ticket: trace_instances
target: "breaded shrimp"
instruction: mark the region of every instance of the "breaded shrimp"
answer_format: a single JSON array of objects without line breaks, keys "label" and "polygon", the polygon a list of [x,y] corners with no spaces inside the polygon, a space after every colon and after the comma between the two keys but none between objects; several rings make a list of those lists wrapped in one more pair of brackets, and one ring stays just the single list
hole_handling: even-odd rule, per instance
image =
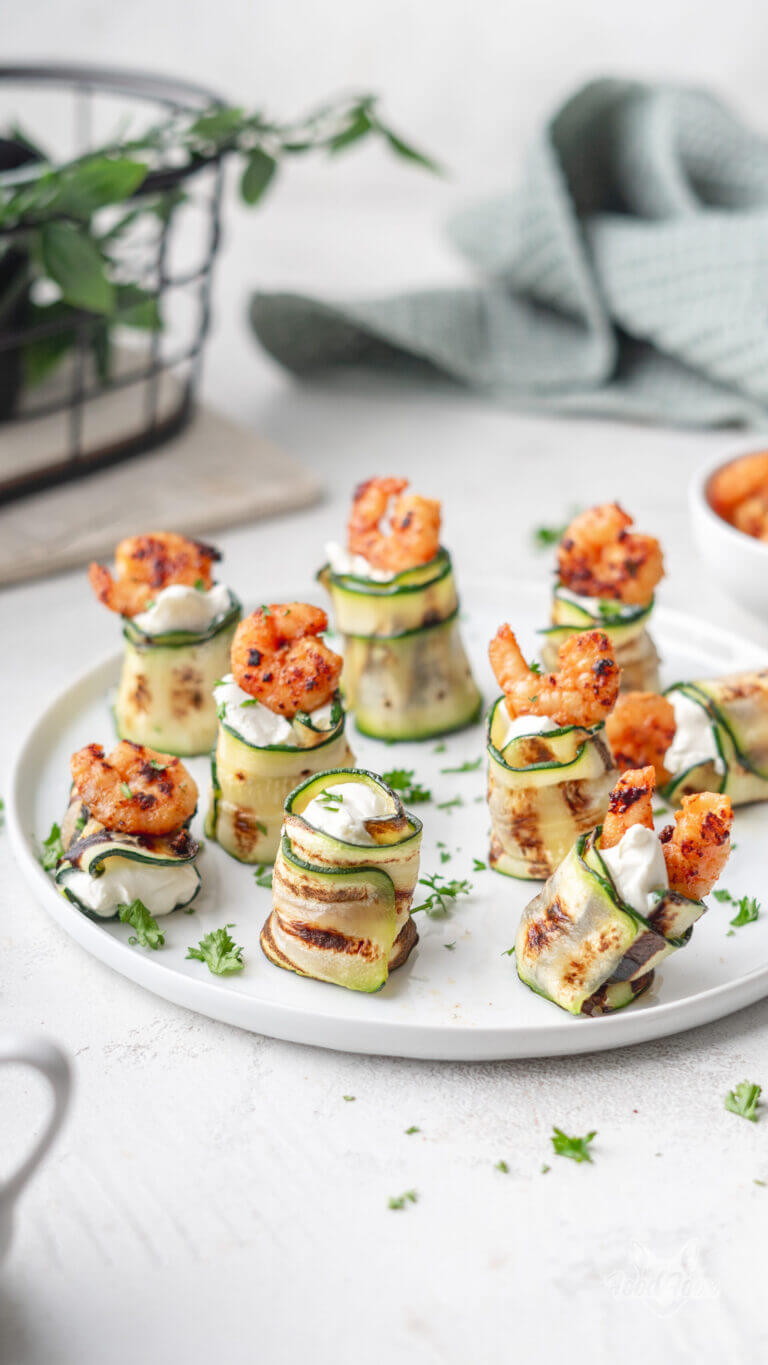
[{"label": "breaded shrimp", "polygon": [[730,853],[730,836],[733,820],[733,812],[730,797],[709,792],[700,792],[683,797],[681,810],[675,814],[675,826],[669,825],[660,832],[670,889],[693,899],[701,899],[708,894],[721,875]]},{"label": "breaded shrimp", "polygon": [[178,830],[190,819],[196,809],[198,793],[196,784],[180,759],[128,741],[122,741],[107,758],[101,745],[91,744],[72,754],[70,766],[75,789],[91,815],[109,830],[130,834],[165,835]]},{"label": "breaded shrimp", "polygon": [[609,808],[604,820],[600,844],[600,848],[610,848],[616,845],[631,826],[640,824],[651,831],[654,827],[652,802],[655,784],[654,771],[650,765],[641,769],[630,770],[623,773],[614,786],[609,798]]},{"label": "breaded shrimp", "polygon": [[581,595],[614,599],[629,605],[644,605],[651,600],[655,588],[663,575],[663,559],[659,543],[654,537],[629,530],[633,520],[617,503],[608,503],[589,509],[577,516],[565,532],[558,549],[559,578],[562,585]]},{"label": "breaded shrimp", "polygon": [[617,765],[621,770],[653,764],[657,784],[661,785],[669,780],[670,775],[664,767],[664,757],[674,738],[676,728],[674,708],[667,698],[651,692],[627,692],[620,695],[613,710],[606,720],[606,734]]},{"label": "breaded shrimp", "polygon": [[544,674],[530,670],[519,648],[515,635],[508,624],[503,624],[489,645],[489,656],[492,668],[505,697],[510,716],[531,715],[546,715],[561,725],[570,724],[592,726],[605,719],[618,695],[620,671],[614,660],[609,640],[603,632],[595,631],[574,634],[561,644],[558,652],[560,668],[557,673]]},{"label": "breaded shrimp", "polygon": [[322,609],[298,601],[260,607],[237,626],[231,649],[231,666],[235,680],[241,688],[275,713],[291,718],[299,711],[311,712],[331,700],[338,686],[343,660],[318,637],[328,627],[328,617]]},{"label": "breaded shrimp", "polygon": [[[395,573],[426,563],[436,557],[440,547],[441,505],[439,501],[425,498],[417,494],[403,494],[409,480],[388,477],[370,479],[357,487],[354,496],[348,526],[348,547],[351,552],[365,557],[372,566],[380,570]],[[386,515],[392,499],[389,531],[382,529],[380,524]]]},{"label": "breaded shrimp", "polygon": [[93,562],[89,568],[89,579],[96,596],[111,610],[130,617],[142,612],[159,590],[172,584],[196,586],[209,590],[212,585],[212,565],[222,557],[215,547],[169,532],[153,532],[146,535],[129,537],[118,543],[115,554],[116,578],[102,565]]}]

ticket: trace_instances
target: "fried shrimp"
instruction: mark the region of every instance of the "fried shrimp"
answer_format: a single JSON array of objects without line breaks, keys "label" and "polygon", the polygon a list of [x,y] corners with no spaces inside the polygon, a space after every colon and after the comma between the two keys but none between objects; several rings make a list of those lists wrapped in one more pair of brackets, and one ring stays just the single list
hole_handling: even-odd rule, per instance
[{"label": "fried shrimp", "polygon": [[124,740],[106,758],[102,745],[90,744],[72,755],[70,766],[75,789],[91,815],[108,829],[127,834],[166,835],[180,829],[194,814],[198,795],[196,783],[179,759]]},{"label": "fried shrimp", "polygon": [[730,835],[733,819],[733,811],[729,797],[709,792],[701,792],[683,797],[682,809],[675,814],[675,826],[669,825],[662,830],[659,837],[662,843],[670,889],[693,899],[701,899],[708,894],[721,875],[730,853]]},{"label": "fried shrimp", "polygon": [[558,652],[560,668],[558,672],[546,674],[531,670],[523,657],[514,634],[509,625],[503,624],[489,646],[489,658],[496,678],[505,696],[510,716],[534,715],[548,716],[559,724],[594,725],[605,719],[615,702],[619,690],[620,671],[615,662],[608,637],[601,631],[577,633],[561,644]]},{"label": "fried shrimp", "polygon": [[134,616],[143,611],[158,591],[172,584],[202,587],[207,590],[212,586],[212,565],[222,557],[215,547],[169,532],[153,532],[148,534],[126,538],[118,544],[115,554],[116,578],[102,565],[93,562],[89,568],[89,580],[96,595],[108,608],[125,616]]},{"label": "fried shrimp", "polygon": [[716,472],[709,481],[708,492],[709,501],[717,514],[751,536],[768,541],[768,452],[763,451],[742,457],[728,464]]},{"label": "fried shrimp", "polygon": [[667,698],[653,692],[627,692],[619,696],[614,709],[606,721],[606,734],[616,763],[620,770],[643,767],[652,764],[659,786],[669,780],[670,775],[664,765],[664,757],[674,738],[676,728],[674,708]]},{"label": "fried shrimp", "polygon": [[[357,487],[354,496],[348,526],[348,547],[351,553],[364,556],[375,569],[397,573],[428,562],[437,556],[440,546],[441,505],[439,501],[425,498],[417,494],[404,494],[409,480],[388,477],[370,479]],[[390,508],[390,529],[385,531],[380,524]]]},{"label": "fried shrimp", "polygon": [[343,660],[318,637],[328,627],[328,617],[323,609],[297,602],[261,607],[241,622],[235,632],[231,652],[232,674],[240,687],[271,710],[290,719],[299,711],[311,712],[331,700],[338,685]]},{"label": "fried shrimp", "polygon": [[581,595],[614,599],[629,605],[643,605],[649,602],[657,584],[663,576],[663,559],[659,543],[654,537],[629,530],[634,521],[617,503],[607,503],[587,510],[577,516],[565,532],[558,549],[558,563],[560,584]]},{"label": "fried shrimp", "polygon": [[604,820],[600,848],[610,848],[618,844],[629,828],[634,825],[641,825],[650,830],[654,828],[652,805],[655,782],[653,767],[649,766],[640,769],[629,770],[623,773],[612,790],[609,799],[609,808]]}]

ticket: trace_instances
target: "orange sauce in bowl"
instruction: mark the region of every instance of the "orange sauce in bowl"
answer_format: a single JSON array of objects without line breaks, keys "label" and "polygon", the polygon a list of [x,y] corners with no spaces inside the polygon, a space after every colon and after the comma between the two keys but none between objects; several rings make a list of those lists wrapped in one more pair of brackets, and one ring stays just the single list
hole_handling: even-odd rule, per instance
[{"label": "orange sauce in bowl", "polygon": [[711,477],[707,486],[707,499],[716,514],[742,532],[768,544],[768,450],[742,456],[721,467]]}]

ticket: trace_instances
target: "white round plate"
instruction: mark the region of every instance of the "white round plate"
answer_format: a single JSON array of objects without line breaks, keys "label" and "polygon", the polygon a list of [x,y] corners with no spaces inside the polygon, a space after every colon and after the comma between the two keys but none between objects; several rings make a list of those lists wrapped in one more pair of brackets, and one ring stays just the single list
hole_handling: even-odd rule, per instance
[{"label": "white round plate", "polygon": [[[768,914],[728,935],[733,909],[714,900],[685,950],[670,957],[657,972],[652,989],[626,1010],[603,1019],[572,1017],[522,986],[507,950],[513,943],[521,910],[541,884],[519,882],[473,866],[473,857],[486,861],[488,826],[484,768],[459,774],[442,771],[485,754],[482,725],[437,743],[385,745],[350,732],[358,763],[377,772],[410,767],[435,798],[415,809],[425,823],[421,873],[470,880],[474,889],[441,919],[416,916],[421,940],[408,961],[377,995],[361,994],[303,978],[271,965],[259,950],[259,932],[270,907],[270,892],[255,885],[253,870],[233,860],[208,840],[200,859],[203,888],[192,915],[179,911],[163,919],[165,948],[152,952],[128,945],[129,927],[113,921],[94,923],[60,895],[38,862],[40,841],[67,805],[69,754],[91,740],[109,744],[113,731],[107,696],[118,680],[120,656],[114,656],[69,686],[37,721],[23,744],[13,773],[8,809],[10,834],[24,877],[54,919],[91,954],[158,995],[216,1019],[282,1039],[358,1052],[434,1059],[477,1060],[579,1053],[635,1043],[685,1030],[741,1008],[768,994]],[[464,589],[463,632],[486,701],[497,693],[486,658],[486,645],[500,622],[509,618],[531,656],[537,652],[536,628],[547,618],[547,591],[527,584],[476,581]],[[716,675],[736,668],[768,665],[768,654],[750,643],[683,614],[658,609],[653,631],[664,659],[664,681]],[[768,810],[768,803],[737,811],[733,852],[724,881],[733,894],[763,897]],[[233,936],[244,948],[245,969],[234,977],[218,978],[185,953],[206,931],[234,922]],[[207,759],[188,761],[202,793],[194,831],[200,835],[208,784]],[[439,809],[458,796],[463,805]]]}]

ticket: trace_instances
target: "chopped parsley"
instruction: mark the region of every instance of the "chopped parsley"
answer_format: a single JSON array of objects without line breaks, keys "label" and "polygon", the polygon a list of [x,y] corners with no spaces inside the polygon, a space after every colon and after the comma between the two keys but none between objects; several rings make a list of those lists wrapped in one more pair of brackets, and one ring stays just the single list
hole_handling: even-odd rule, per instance
[{"label": "chopped parsley", "polygon": [[570,1137],[557,1127],[553,1127],[553,1133],[551,1140],[555,1154],[573,1160],[578,1163],[591,1162],[592,1158],[589,1149],[589,1145],[597,1134],[594,1129],[584,1137]]},{"label": "chopped parsley", "polygon": [[43,841],[41,859],[41,864],[46,871],[54,870],[58,862],[64,855],[65,850],[62,843],[60,826],[54,822],[47,838]]},{"label": "chopped parsley", "polygon": [[543,1174],[550,1172],[551,1168],[547,1163],[543,1163],[540,1170],[540,1173]]},{"label": "chopped parsley", "polygon": [[507,950],[503,950],[501,954],[503,956],[509,956],[514,955],[515,951],[515,947],[514,945]]},{"label": "chopped parsley", "polygon": [[124,796],[128,799],[133,799],[133,793],[129,785],[125,782],[120,782],[120,788]]},{"label": "chopped parsley", "polygon": [[438,803],[437,808],[439,810],[450,810],[463,805],[463,800],[461,796],[457,796],[442,803]]},{"label": "chopped parsley", "polygon": [[735,903],[729,891],[725,889],[719,889],[712,892],[714,899],[721,903]]},{"label": "chopped parsley", "polygon": [[452,941],[443,945],[445,949],[451,951],[455,950],[456,946],[456,941]]},{"label": "chopped parsley", "polygon": [[257,885],[270,890],[272,886],[273,875],[272,871],[267,865],[259,864],[255,869],[253,874]]},{"label": "chopped parsley", "polygon": [[536,674],[541,674],[542,670],[541,664],[537,661],[533,660],[534,661],[529,661],[528,666],[529,672]]},{"label": "chopped parsley", "polygon": [[356,1100],[356,1096],[344,1094],[342,1098],[347,1102],[353,1102]]},{"label": "chopped parsley", "polygon": [[405,1130],[404,1129],[405,1135],[411,1135],[417,1133],[421,1131],[419,1127],[415,1125],[412,1125]]},{"label": "chopped parsley", "polygon": [[152,769],[158,771],[162,772],[166,770],[167,765],[153,758],[149,760],[149,764]]},{"label": "chopped parsley", "polygon": [[509,1168],[508,1164],[505,1160],[501,1159],[495,1164],[495,1169],[504,1174],[509,1174]]},{"label": "chopped parsley", "polygon": [[272,613],[271,612],[269,606],[265,604],[261,604],[260,609],[264,617],[270,617]]},{"label": "chopped parsley", "polygon": [[440,742],[434,747],[433,752],[437,754],[446,752],[447,747],[444,742]]},{"label": "chopped parsley", "polygon": [[244,966],[242,956],[243,948],[234,942],[229,931],[233,924],[228,924],[203,936],[198,947],[188,947],[187,959],[199,960],[207,965],[211,973],[218,975],[226,975],[242,970]]},{"label": "chopped parsley", "polygon": [[568,524],[567,523],[557,526],[543,525],[533,528],[532,537],[534,548],[538,550],[545,550],[559,543],[566,531]]},{"label": "chopped parsley", "polygon": [[744,896],[737,902],[738,910],[737,914],[730,922],[733,927],[741,927],[747,924],[755,922],[759,918],[760,908],[760,904],[755,897],[749,898]]},{"label": "chopped parsley", "polygon": [[195,581],[194,586],[197,591],[205,591],[205,584],[204,580],[200,576]]},{"label": "chopped parsley", "polygon": [[751,1082],[745,1080],[737,1085],[733,1090],[728,1092],[725,1098],[724,1105],[727,1110],[741,1117],[753,1122],[759,1121],[757,1111],[762,1089],[759,1084]]},{"label": "chopped parsley", "polygon": [[471,883],[466,880],[455,880],[447,882],[441,873],[419,879],[419,884],[429,888],[431,893],[423,903],[411,911],[412,915],[424,910],[430,918],[436,918],[444,916],[448,910],[448,902],[454,900],[460,896],[470,894],[473,888]]},{"label": "chopped parsley", "polygon": [[445,864],[447,862],[451,860],[452,855],[449,851],[445,849],[440,849],[440,858],[441,864]]},{"label": "chopped parsley", "polygon": [[382,774],[382,780],[393,790],[399,793],[403,802],[414,804],[432,801],[432,793],[415,780],[415,770],[394,769]]},{"label": "chopped parsley", "polygon": [[660,817],[664,817],[670,813],[669,808],[664,806],[661,806],[653,808],[652,813],[654,818]]},{"label": "chopped parsley", "polygon": [[483,861],[477,858],[478,857],[473,857],[473,871],[477,872],[487,870],[487,864]]},{"label": "chopped parsley", "polygon": [[161,948],[165,942],[165,938],[157,922],[140,899],[135,899],[132,903],[119,905],[118,912],[120,921],[130,925],[136,932],[128,938],[131,945],[137,945],[154,950]]},{"label": "chopped parsley", "polygon": [[418,1193],[414,1190],[409,1190],[398,1196],[389,1197],[388,1206],[389,1210],[402,1210],[406,1208],[409,1203],[414,1204],[418,1201]]},{"label": "chopped parsley", "polygon": [[461,764],[457,766],[447,767],[441,768],[441,773],[446,774],[472,772],[477,771],[481,766],[484,759],[480,756],[475,759],[465,761]]},{"label": "chopped parsley", "polygon": [[257,820],[256,825],[257,830],[262,834],[266,836],[268,831],[267,830],[267,826],[264,822]]}]

